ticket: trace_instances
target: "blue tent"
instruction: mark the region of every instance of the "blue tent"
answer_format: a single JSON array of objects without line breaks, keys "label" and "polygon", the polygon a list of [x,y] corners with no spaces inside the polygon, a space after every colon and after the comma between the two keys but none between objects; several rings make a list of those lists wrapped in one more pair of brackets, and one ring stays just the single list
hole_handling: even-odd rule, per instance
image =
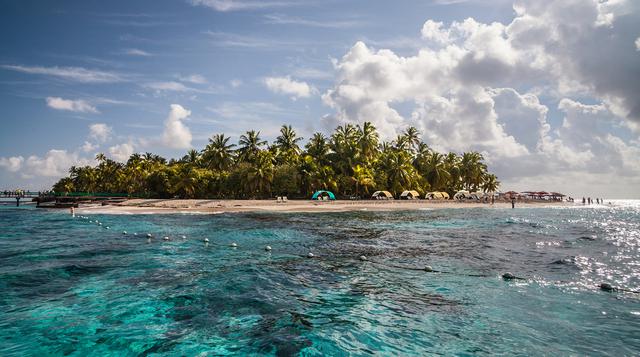
[{"label": "blue tent", "polygon": [[312,200],[318,200],[319,197],[325,195],[327,195],[328,196],[330,200],[335,200],[335,196],[332,192],[324,190],[319,190],[314,193],[312,197]]}]

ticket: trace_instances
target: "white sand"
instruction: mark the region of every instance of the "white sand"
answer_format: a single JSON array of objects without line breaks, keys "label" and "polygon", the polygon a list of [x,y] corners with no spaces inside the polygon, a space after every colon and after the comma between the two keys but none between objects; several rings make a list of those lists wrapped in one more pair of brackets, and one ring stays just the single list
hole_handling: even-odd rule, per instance
[{"label": "white sand", "polygon": [[[214,200],[148,199],[132,199],[121,203],[105,206],[96,205],[84,206],[77,210],[78,213],[133,214],[177,213],[198,214],[217,214],[227,212],[331,212],[358,211],[383,211],[460,208],[475,208],[479,207],[488,209],[503,208],[511,208],[511,203],[503,201],[492,204],[472,202],[414,200],[407,201],[403,200],[380,201],[374,200],[366,200],[352,201],[344,200],[330,201],[290,200],[285,203],[279,203],[274,200]],[[541,207],[573,205],[569,203],[540,201],[516,202],[516,208],[527,207]]]}]

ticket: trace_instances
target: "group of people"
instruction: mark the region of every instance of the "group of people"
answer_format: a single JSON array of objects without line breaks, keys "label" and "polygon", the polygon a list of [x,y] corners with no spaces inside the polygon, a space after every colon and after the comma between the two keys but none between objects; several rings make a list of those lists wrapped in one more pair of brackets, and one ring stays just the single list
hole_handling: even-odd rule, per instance
[{"label": "group of people", "polygon": [[[582,204],[593,204],[594,200],[590,197],[587,198],[583,197],[582,200]],[[595,201],[596,204],[604,204],[604,202],[602,198],[596,198]]]},{"label": "group of people", "polygon": [[25,195],[28,191],[23,190],[19,189],[15,189],[17,190],[8,191],[10,190],[5,190],[2,192],[4,196],[9,197],[24,197]]},{"label": "group of people", "polygon": [[[32,194],[32,192],[27,190],[17,189],[15,190],[5,190],[0,192],[6,197],[24,197],[27,195]],[[49,196],[54,194],[54,191],[38,191],[38,196]]]}]

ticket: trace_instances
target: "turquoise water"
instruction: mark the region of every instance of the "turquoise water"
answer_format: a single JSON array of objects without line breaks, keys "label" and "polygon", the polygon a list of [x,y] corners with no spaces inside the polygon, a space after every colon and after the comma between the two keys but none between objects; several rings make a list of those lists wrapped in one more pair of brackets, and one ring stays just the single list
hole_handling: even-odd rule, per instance
[{"label": "turquoise water", "polygon": [[[606,293],[596,287],[602,281],[627,290],[640,290],[640,209],[634,203],[623,207],[495,210],[463,209],[375,213],[168,215],[89,215],[89,219],[71,218],[66,211],[0,207],[0,354],[4,356],[85,355],[115,356],[138,355],[422,355],[437,354],[467,356],[500,355],[640,355],[640,294],[620,292]],[[503,281],[499,275],[508,271],[527,280]],[[428,264],[441,273],[429,273],[419,270]],[[149,243],[145,233],[155,235]],[[104,225],[88,222],[97,219]]]}]

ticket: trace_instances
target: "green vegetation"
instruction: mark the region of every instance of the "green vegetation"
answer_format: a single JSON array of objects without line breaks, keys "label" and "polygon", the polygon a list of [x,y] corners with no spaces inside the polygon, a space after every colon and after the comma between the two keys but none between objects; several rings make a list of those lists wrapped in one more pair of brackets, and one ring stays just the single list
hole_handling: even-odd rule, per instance
[{"label": "green vegetation", "polygon": [[98,166],[71,167],[68,177],[62,178],[52,188],[57,192],[125,192],[136,197],[166,198],[178,196],[184,198],[268,198],[278,194],[293,197],[310,197],[314,191],[323,189],[332,191],[340,196],[357,196],[368,197],[374,190],[389,190],[396,196],[406,189],[414,189],[423,194],[430,191],[446,191],[451,195],[460,189],[494,191],[500,185],[495,175],[488,173],[483,156],[477,152],[466,152],[460,155],[454,153],[442,154],[434,151],[419,139],[420,135],[416,128],[409,128],[392,142],[380,142],[376,128],[366,121],[362,126],[349,124],[337,127],[329,138],[321,133],[315,133],[302,149],[301,140],[291,126],[283,126],[278,137],[272,145],[261,139],[259,131],[252,130],[241,136],[237,145],[230,143],[230,138],[222,134],[214,135],[202,151],[190,150],[182,159],[169,161],[151,153],[133,154],[124,165],[107,158],[102,154],[97,155]]}]

